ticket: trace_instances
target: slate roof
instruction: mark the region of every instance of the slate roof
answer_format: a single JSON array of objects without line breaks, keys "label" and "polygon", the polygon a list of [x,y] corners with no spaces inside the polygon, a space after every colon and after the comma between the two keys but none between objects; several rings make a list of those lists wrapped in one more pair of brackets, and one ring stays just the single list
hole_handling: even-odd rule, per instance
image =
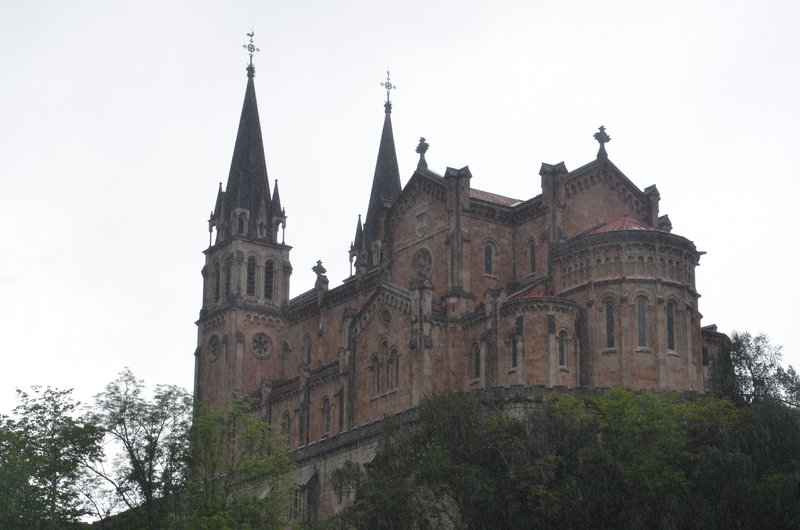
[{"label": "slate roof", "polygon": [[477,189],[470,189],[470,199],[476,199],[491,203],[509,207],[513,207],[524,202],[522,200],[511,198]]},{"label": "slate roof", "polygon": [[387,102],[385,106],[385,117],[369,202],[367,213],[364,223],[364,230],[366,234],[368,243],[381,236],[379,232],[380,228],[379,223],[382,204],[386,201],[390,203],[396,200],[402,190],[399,173],[391,120],[391,103]]},{"label": "slate roof", "polygon": [[645,230],[646,231],[659,231],[651,226],[626,215],[625,216],[601,226],[593,230],[592,233],[598,233],[618,231]]},{"label": "slate roof", "polygon": [[236,208],[245,208],[251,212],[249,219],[250,231],[255,231],[256,215],[260,210],[262,202],[270,204],[270,194],[263,143],[253,78],[248,74],[247,86],[227,184],[224,195],[224,201],[223,212],[226,217]]}]

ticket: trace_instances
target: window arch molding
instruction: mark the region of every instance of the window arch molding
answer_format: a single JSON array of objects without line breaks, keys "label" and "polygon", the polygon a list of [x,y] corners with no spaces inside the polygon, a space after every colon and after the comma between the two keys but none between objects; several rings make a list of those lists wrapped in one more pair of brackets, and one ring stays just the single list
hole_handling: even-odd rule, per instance
[{"label": "window arch molding", "polygon": [[322,400],[321,408],[322,428],[322,434],[330,434],[332,427],[332,408],[331,401],[328,396],[324,396]]},{"label": "window arch molding", "polygon": [[281,424],[280,422],[281,433],[285,438],[287,446],[291,447],[292,443],[292,426],[291,415],[289,411],[285,411],[281,417]]},{"label": "window arch molding", "polygon": [[468,357],[468,377],[472,380],[480,378],[482,370],[481,369],[481,347],[479,341],[473,341],[470,346]]},{"label": "window arch molding", "polygon": [[510,330],[506,333],[505,340],[507,346],[509,367],[510,370],[516,369],[519,361],[518,338],[516,330]]},{"label": "window arch molding", "polygon": [[556,336],[557,344],[557,357],[559,368],[564,369],[568,368],[570,365],[570,361],[572,346],[572,340],[568,331],[562,328],[558,331]]},{"label": "window arch molding", "polygon": [[380,364],[379,357],[377,352],[373,352],[369,359],[369,371],[370,377],[369,379],[370,395],[374,397],[380,393],[380,387],[379,383],[380,375]]},{"label": "window arch molding", "polygon": [[313,347],[312,340],[310,334],[305,333],[302,338],[303,349],[304,361],[307,366],[311,366],[312,357],[312,353]]},{"label": "window arch molding", "polygon": [[226,300],[235,293],[235,287],[233,282],[234,266],[235,260],[233,254],[227,254],[223,260],[224,284],[224,299]]},{"label": "window arch molding", "polygon": [[256,272],[260,263],[256,256],[252,254],[248,256],[246,263],[246,294],[249,296],[256,296]]},{"label": "window arch molding", "polygon": [[536,250],[537,250],[535,237],[528,238],[527,247],[529,267],[529,274],[536,274]]},{"label": "window arch molding", "polygon": [[603,330],[603,335],[602,344],[609,350],[617,348],[617,307],[618,309],[617,297],[612,293],[605,293],[601,298],[602,319],[599,328]]},{"label": "window arch molding", "polygon": [[651,321],[652,317],[651,313],[652,301],[652,296],[648,293],[643,291],[639,291],[632,294],[633,320],[636,331],[636,340],[635,344],[638,349],[646,349],[650,347],[652,343],[651,329]]},{"label": "window arch molding", "polygon": [[219,302],[220,298],[221,288],[221,280],[222,268],[220,262],[215,262],[213,267],[212,280],[213,302]]},{"label": "window arch molding", "polygon": [[678,346],[679,342],[678,337],[679,322],[678,315],[679,314],[678,307],[679,307],[677,299],[674,297],[670,297],[666,299],[665,307],[665,326],[667,346],[667,350],[672,353],[676,353],[678,350]]},{"label": "window arch molding", "polygon": [[483,267],[484,275],[487,276],[496,277],[498,273],[498,245],[492,240],[488,239],[484,241],[483,248]]},{"label": "window arch molding", "polygon": [[263,294],[265,299],[270,300],[274,300],[275,290],[275,262],[273,258],[269,257],[264,261],[263,288]]},{"label": "window arch molding", "polygon": [[390,349],[387,364],[387,390],[394,390],[398,388],[399,384],[399,367],[400,357],[398,348],[393,345]]}]

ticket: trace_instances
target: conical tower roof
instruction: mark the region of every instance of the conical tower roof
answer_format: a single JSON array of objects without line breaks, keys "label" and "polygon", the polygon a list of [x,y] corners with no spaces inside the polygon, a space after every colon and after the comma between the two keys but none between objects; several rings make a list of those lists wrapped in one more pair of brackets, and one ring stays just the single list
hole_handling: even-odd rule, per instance
[{"label": "conical tower roof", "polygon": [[385,116],[368,208],[364,226],[365,235],[370,243],[381,236],[380,231],[380,216],[383,204],[387,202],[391,203],[398,197],[402,189],[400,179],[391,120],[391,101],[386,101],[385,106]]},{"label": "conical tower roof", "polygon": [[251,64],[247,69],[248,73],[247,85],[228,179],[224,196],[224,215],[229,217],[236,207],[246,209],[250,211],[248,233],[255,233],[256,217],[263,202],[270,205],[270,195],[260,122],[254,85],[254,68]]}]

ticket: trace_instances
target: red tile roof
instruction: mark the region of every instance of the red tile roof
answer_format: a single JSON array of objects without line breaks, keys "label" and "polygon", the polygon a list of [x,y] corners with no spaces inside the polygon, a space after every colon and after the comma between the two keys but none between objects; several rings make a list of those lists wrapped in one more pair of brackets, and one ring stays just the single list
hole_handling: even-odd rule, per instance
[{"label": "red tile roof", "polygon": [[520,200],[499,195],[476,189],[470,189],[470,198],[505,206],[512,207],[524,202]]},{"label": "red tile roof", "polygon": [[592,233],[596,233],[616,231],[641,230],[656,231],[656,229],[649,225],[626,215],[614,221],[610,222],[592,231]]}]

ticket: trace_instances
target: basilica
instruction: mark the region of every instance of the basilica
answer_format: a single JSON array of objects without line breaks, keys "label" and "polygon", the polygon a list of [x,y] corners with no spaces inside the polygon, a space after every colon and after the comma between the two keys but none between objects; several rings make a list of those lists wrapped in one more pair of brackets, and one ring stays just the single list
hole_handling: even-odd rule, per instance
[{"label": "basilica", "polygon": [[[291,246],[284,239],[287,216],[277,184],[271,187],[267,174],[251,56],[243,106],[228,179],[218,191],[208,226],[214,237],[204,253],[203,294],[195,356],[195,398],[220,410],[236,395],[249,395],[260,401],[264,418],[287,439],[297,466],[295,479],[301,487],[295,517],[323,518],[341,509],[349,500],[331,489],[329,473],[346,464],[366,465],[374,455],[382,420],[411,412],[425,394],[452,389],[493,393],[506,399],[528,400],[553,389],[622,387],[704,393],[710,357],[715,353],[719,335],[714,327],[702,328],[694,273],[702,254],[688,238],[672,232],[671,220],[659,210],[660,195],[655,185],[640,188],[610,160],[605,147],[610,139],[603,126],[593,135],[600,146],[595,158],[572,171],[562,163],[540,165],[541,194],[515,199],[472,187],[470,167],[432,169],[426,164],[426,139],[419,139],[417,167],[402,186],[393,137],[388,79],[383,125],[366,218],[353,216],[355,233],[347,238],[353,273],[340,285],[331,285],[321,261],[314,268],[316,283],[298,295],[290,296]],[[314,241],[291,241],[298,246]]]}]

